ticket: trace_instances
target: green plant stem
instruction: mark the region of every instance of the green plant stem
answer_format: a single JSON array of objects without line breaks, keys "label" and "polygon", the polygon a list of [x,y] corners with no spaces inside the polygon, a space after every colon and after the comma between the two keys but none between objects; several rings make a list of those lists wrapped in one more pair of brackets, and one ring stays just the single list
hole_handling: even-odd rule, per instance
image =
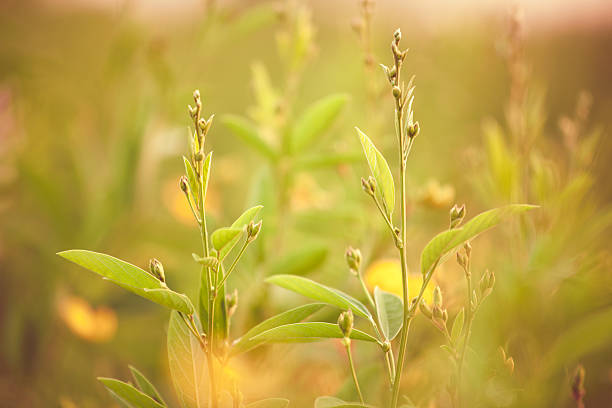
[{"label": "green plant stem", "polygon": [[461,395],[462,383],[462,375],[465,356],[471,333],[472,324],[474,319],[474,313],[472,313],[471,301],[472,297],[472,285],[471,266],[468,260],[468,267],[465,269],[467,285],[467,299],[465,308],[466,312],[466,320],[464,340],[462,346],[459,356],[459,359],[457,367],[457,385],[456,394],[458,408],[462,406],[462,399]]},{"label": "green plant stem", "polygon": [[224,284],[233,270],[244,253],[248,245],[252,242],[247,239],[241,248],[241,249],[234,260],[227,272],[226,272],[221,280],[217,285],[216,292],[223,287]]},{"label": "green plant stem", "polygon": [[343,341],[347,354],[350,368],[355,386],[360,399],[361,404],[365,404],[364,399],[361,391],[353,361],[352,354],[350,347],[350,339],[346,338]]}]

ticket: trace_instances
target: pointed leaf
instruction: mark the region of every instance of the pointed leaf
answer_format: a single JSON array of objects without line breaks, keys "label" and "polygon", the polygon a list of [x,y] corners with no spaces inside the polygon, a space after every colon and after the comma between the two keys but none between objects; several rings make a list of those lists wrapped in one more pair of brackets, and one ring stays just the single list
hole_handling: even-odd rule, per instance
[{"label": "pointed leaf", "polygon": [[102,382],[107,389],[129,404],[139,408],[164,408],[164,406],[147,395],[140,391],[130,384],[112,378],[98,377],[98,380]]},{"label": "pointed leaf", "polygon": [[166,406],[166,404],[154,385],[138,370],[134,366],[129,366],[133,377],[137,386],[141,391],[161,404]]},{"label": "pointed leaf", "polygon": [[293,152],[299,152],[314,142],[324,131],[328,129],[339,114],[348,99],[346,95],[338,94],[325,97],[319,100],[307,108],[305,112],[298,118],[293,129],[291,140]]},{"label": "pointed leaf", "polygon": [[510,216],[519,214],[538,207],[537,206],[521,204],[514,204],[484,212],[476,216],[460,228],[445,231],[440,233],[431,240],[426,246],[421,255],[421,271],[424,275],[428,273],[435,263],[440,259],[442,260],[454,250],[466,242],[474,238],[486,230],[496,225],[504,219]]},{"label": "pointed leaf", "polygon": [[281,274],[296,275],[303,275],[315,270],[317,268],[324,263],[328,253],[328,249],[325,245],[317,244],[312,244],[314,245],[303,246],[281,257],[271,265],[269,270],[271,275]]},{"label": "pointed leaf", "polygon": [[326,286],[306,278],[297,276],[281,274],[272,276],[266,279],[267,282],[271,283],[315,300],[327,303],[336,306],[341,309],[351,309],[356,314],[371,320],[371,315],[369,311],[363,303],[340,291]]},{"label": "pointed leaf", "polygon": [[457,344],[457,342],[463,330],[464,324],[464,308],[462,308],[455,318],[455,319],[452,326],[451,333],[451,339],[453,343],[453,344]]},{"label": "pointed leaf", "polygon": [[171,375],[178,398],[182,406],[186,408],[203,408],[207,406],[208,394],[207,365],[204,351],[202,349],[199,342],[189,330],[185,323],[177,312],[172,312],[168,329],[167,342],[169,365]]},{"label": "pointed leaf", "polygon": [[187,179],[189,184],[191,195],[195,202],[196,206],[199,206],[199,199],[198,201],[199,193],[199,183],[194,170],[191,163],[187,158],[183,156],[185,171]]},{"label": "pointed leaf", "polygon": [[213,232],[211,236],[211,241],[214,248],[218,251],[220,259],[223,259],[236,244],[238,241],[243,230],[241,228],[223,227]]},{"label": "pointed leaf", "polygon": [[223,124],[229,128],[232,132],[248,145],[256,149],[261,154],[270,159],[277,159],[277,154],[269,144],[260,137],[257,127],[251,122],[245,118],[235,115],[225,115],[221,120]]},{"label": "pointed leaf", "polygon": [[239,217],[232,223],[231,228],[244,228],[250,221],[254,221],[256,216],[260,212],[263,207],[262,205],[258,205],[248,209]]},{"label": "pointed leaf", "polygon": [[383,291],[377,286],[374,291],[374,297],[376,305],[378,319],[384,336],[389,341],[393,340],[399,332],[403,323],[403,302],[399,297],[391,293]]},{"label": "pointed leaf", "polygon": [[[276,327],[266,331],[254,337],[253,340],[269,342],[270,343],[281,343],[306,342],[319,341],[331,338],[343,338],[344,336],[338,324],[323,322],[306,322],[302,323],[295,323]],[[352,329],[350,336],[351,339],[360,340],[371,342],[378,342],[375,338],[368,334],[356,329]]]},{"label": "pointed leaf", "polygon": [[391,217],[395,203],[395,190],[394,181],[389,167],[384,157],[375,146],[368,136],[356,127],[362,146],[362,147],[372,173],[377,185],[376,193],[381,197],[389,217]]},{"label": "pointed leaf", "polygon": [[235,355],[241,353],[246,352],[260,345],[262,341],[259,342],[252,340],[257,335],[275,327],[300,322],[318,311],[326,305],[323,303],[314,303],[300,306],[272,317],[266,320],[252,328],[239,339],[235,341],[231,351],[231,355]]},{"label": "pointed leaf", "polygon": [[202,171],[202,182],[200,187],[202,188],[201,194],[205,203],[206,193],[207,195],[207,189],[210,177],[210,172],[212,157],[212,150],[205,158]]},{"label": "pointed leaf", "polygon": [[186,295],[175,292],[163,286],[158,279],[142,269],[109,255],[85,250],[70,250],[57,253],[62,257],[96,273],[124,288],[138,295],[168,308],[178,310],[187,314],[192,314],[194,309],[189,299]]},{"label": "pointed leaf", "polygon": [[289,404],[290,400],[283,398],[269,398],[260,400],[246,405],[246,408],[286,408]]}]

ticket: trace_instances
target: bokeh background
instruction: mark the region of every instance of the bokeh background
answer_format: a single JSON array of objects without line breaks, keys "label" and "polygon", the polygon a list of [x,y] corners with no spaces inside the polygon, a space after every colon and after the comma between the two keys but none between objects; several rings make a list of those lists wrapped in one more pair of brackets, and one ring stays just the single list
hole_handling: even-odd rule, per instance
[{"label": "bokeh background", "polygon": [[[416,75],[415,115],[422,129],[409,162],[410,230],[410,268],[417,272],[420,250],[431,236],[447,227],[448,210],[455,202],[466,203],[469,216],[487,208],[511,202],[529,202],[543,206],[537,213],[474,241],[475,271],[495,270],[498,285],[476,319],[468,375],[474,406],[571,407],[571,377],[578,363],[586,368],[586,407],[605,407],[612,401],[612,278],[610,257],[612,126],[612,5],[607,0],[518,2],[374,0],[370,23],[364,26],[362,1],[235,1],[3,0],[0,7],[0,405],[10,407],[107,407],[114,403],[95,376],[128,377],[130,363],[152,378],[169,401],[174,401],[164,345],[168,312],[107,283],[54,255],[62,249],[83,248],[109,253],[143,267],[153,255],[164,262],[170,286],[195,296],[199,274],[190,256],[199,246],[198,233],[177,184],[187,146],[188,105],[195,87],[203,94],[204,112],[217,114],[207,145],[215,151],[209,200],[212,225],[230,223],[249,203],[265,204],[265,235],[229,283],[240,291],[240,303],[233,329],[235,337],[262,319],[305,301],[262,285],[264,276],[281,272],[300,273],[359,296],[359,286],[346,269],[342,253],[349,244],[363,249],[369,284],[398,290],[399,271],[385,227],[360,189],[359,177],[367,174],[353,126],[365,130],[390,159],[395,158],[392,98],[378,63],[391,63],[389,45],[393,31],[400,26],[409,52],[405,70]],[[233,368],[247,397],[286,396],[295,406],[310,406],[318,394],[354,399],[340,345],[328,343],[262,349],[238,361]],[[340,116],[315,144],[273,164],[232,131],[230,114],[248,118],[272,146],[310,104],[332,93],[347,99]],[[449,407],[446,388],[450,371],[438,332],[422,317],[414,323],[403,389],[419,407]],[[436,275],[452,317],[458,309],[465,289],[459,267],[449,261]],[[356,352],[365,392],[374,396],[383,389],[381,365],[367,345]],[[499,346],[515,360],[513,374],[501,362]],[[335,321],[335,311],[320,316]]]}]

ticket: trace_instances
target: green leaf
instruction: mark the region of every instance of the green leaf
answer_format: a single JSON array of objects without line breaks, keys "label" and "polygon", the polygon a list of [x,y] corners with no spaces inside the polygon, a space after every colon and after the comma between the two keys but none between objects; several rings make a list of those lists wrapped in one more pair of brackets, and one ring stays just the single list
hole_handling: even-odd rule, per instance
[{"label": "green leaf", "polygon": [[[302,323],[294,323],[273,328],[255,336],[253,340],[275,343],[293,343],[318,341],[333,338],[343,338],[344,336],[338,324],[323,322],[304,322]],[[361,340],[371,342],[378,342],[375,338],[368,334],[353,328],[350,335],[350,339]]]},{"label": "green leaf", "polygon": [[248,209],[239,217],[232,223],[231,228],[244,228],[249,222],[253,221],[257,215],[263,207],[262,205],[258,205]]},{"label": "green leaf", "polygon": [[130,371],[131,371],[136,384],[141,391],[161,404],[166,406],[166,404],[158,391],[154,385],[138,370],[134,366],[129,366]]},{"label": "green leaf", "polygon": [[390,219],[395,203],[395,192],[394,181],[389,167],[386,160],[366,134],[361,131],[360,129],[356,128],[367,160],[371,171],[377,185],[376,194],[381,197],[387,213]]},{"label": "green leaf", "polygon": [[247,119],[236,115],[226,115],[221,118],[222,123],[226,126],[245,143],[250,146],[269,159],[276,159],[278,155],[271,146],[260,137],[259,131],[255,125]]},{"label": "green leaf", "polygon": [[318,397],[315,401],[314,408],[347,408],[372,407],[371,405],[367,405],[355,402],[346,402],[338,398],[334,397],[326,396]]},{"label": "green leaf", "polygon": [[269,398],[257,401],[256,401],[246,405],[246,408],[286,408],[289,404],[290,400],[283,398]]},{"label": "green leaf", "polygon": [[106,388],[130,405],[133,405],[139,408],[164,408],[164,406],[147,395],[140,391],[130,384],[112,378],[98,377],[98,380],[103,383]]},{"label": "green leaf", "polygon": [[464,308],[462,308],[458,313],[453,323],[451,331],[451,339],[453,343],[453,344],[457,344],[457,342],[463,330],[464,324],[464,320],[465,316],[464,312]]},{"label": "green leaf", "polygon": [[191,194],[195,202],[196,206],[199,206],[199,200],[198,202],[199,192],[199,186],[197,177],[191,163],[187,158],[183,156],[185,170],[186,176],[188,180],[189,185]]},{"label": "green leaf", "polygon": [[271,275],[281,274],[296,275],[303,275],[315,270],[317,268],[324,263],[328,253],[328,249],[325,245],[317,244],[310,245],[301,247],[281,257],[272,264],[269,269]]},{"label": "green leaf", "polygon": [[385,338],[390,341],[396,337],[400,330],[403,323],[403,302],[399,297],[391,293],[383,291],[377,286],[374,291],[374,297],[376,305],[378,320],[381,326],[381,329]]},{"label": "green leaf", "polygon": [[212,233],[211,237],[211,241],[214,248],[218,251],[220,259],[223,259],[236,244],[238,241],[242,232],[243,232],[242,228],[222,227]]},{"label": "green leaf", "polygon": [[248,331],[239,339],[235,341],[231,350],[231,356],[249,351],[263,343],[252,340],[252,338],[266,331],[279,326],[300,322],[318,311],[326,305],[323,303],[314,303],[300,306],[272,317],[260,323]]},{"label": "green leaf", "polygon": [[322,98],[307,108],[303,114],[297,119],[292,131],[291,144],[291,152],[299,152],[316,141],[317,137],[323,134],[324,131],[328,129],[339,114],[348,99],[347,95],[339,94],[335,94]]},{"label": "green leaf", "polygon": [[205,407],[208,401],[208,389],[207,364],[204,352],[201,347],[199,342],[187,327],[185,323],[177,312],[172,312],[169,324],[167,338],[167,343],[170,372],[178,398],[182,406],[186,408],[198,408]]},{"label": "green leaf", "polygon": [[187,296],[173,291],[163,286],[158,279],[142,269],[109,255],[85,250],[70,250],[59,252],[58,255],[70,261],[94,272],[122,287],[138,295],[168,308],[180,311],[186,314],[192,314],[194,310],[193,306]]},{"label": "green leaf", "polygon": [[435,236],[425,247],[421,255],[421,271],[423,275],[427,274],[436,262],[444,260],[451,252],[488,229],[496,225],[504,219],[510,216],[519,214],[538,207],[537,206],[521,204],[514,204],[484,212],[476,216],[459,228],[442,232]]},{"label": "green leaf", "polygon": [[350,309],[356,314],[371,320],[372,316],[366,306],[356,299],[336,289],[328,287],[319,283],[303,277],[283,274],[271,276],[265,280],[271,283],[315,300],[327,303],[336,306],[341,309]]},{"label": "green leaf", "polygon": [[202,175],[202,195],[204,203],[206,201],[205,200],[207,192],[208,183],[210,178],[210,172],[212,157],[212,150],[206,157],[203,164]]}]

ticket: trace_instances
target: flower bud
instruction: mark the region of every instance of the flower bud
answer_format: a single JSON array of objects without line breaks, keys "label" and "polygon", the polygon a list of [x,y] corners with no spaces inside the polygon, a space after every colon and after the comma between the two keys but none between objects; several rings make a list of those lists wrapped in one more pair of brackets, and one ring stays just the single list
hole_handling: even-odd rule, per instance
[{"label": "flower bud", "polygon": [[419,134],[420,129],[418,121],[413,124],[408,126],[407,131],[409,137],[412,138],[413,138]]},{"label": "flower bud", "polygon": [[493,273],[488,270],[486,270],[483,274],[479,282],[479,287],[481,299],[485,298],[490,294],[495,283],[495,277]]},{"label": "flower bud", "polygon": [[443,309],[445,310],[442,310],[442,319],[444,322],[445,324],[448,320],[448,314],[447,309]]},{"label": "flower bud", "polygon": [[356,275],[359,273],[362,258],[360,250],[350,247],[345,251],[345,258],[348,266],[351,272]]},{"label": "flower bud", "polygon": [[195,91],[194,89],[193,96],[194,100],[196,103],[197,104],[201,101],[201,97],[200,93],[198,89],[196,89]]},{"label": "flower bud", "polygon": [[468,263],[467,257],[466,255],[460,252],[457,252],[456,256],[457,260],[457,262],[461,267],[465,269],[467,266],[467,261]]},{"label": "flower bud", "polygon": [[433,317],[432,309],[430,307],[425,301],[426,300],[422,299],[421,300],[419,307],[420,310],[423,315],[430,319]]},{"label": "flower bud", "polygon": [[442,320],[443,315],[441,307],[438,305],[434,304],[432,309],[432,313],[433,319]]},{"label": "flower bud", "polygon": [[433,292],[433,305],[436,306],[441,307],[443,303],[443,300],[441,290],[439,286],[436,286]]},{"label": "flower bud", "polygon": [[450,213],[450,229],[453,229],[459,226],[465,216],[465,205],[460,206],[459,208],[456,204],[451,208]]},{"label": "flower bud", "polygon": [[363,178],[361,178],[362,190],[372,197],[374,197],[376,189],[376,183],[374,179],[370,176],[367,180]]},{"label": "flower bud", "polygon": [[392,94],[394,98],[399,98],[401,95],[401,89],[397,86],[393,86],[392,90]]},{"label": "flower bud", "polygon": [[390,341],[386,340],[381,344],[382,351],[386,353],[390,351],[391,347]]},{"label": "flower bud", "polygon": [[160,261],[154,258],[151,258],[149,262],[149,267],[150,273],[158,279],[163,283],[165,282],[165,276],[163,266]]},{"label": "flower bud", "polygon": [[238,304],[238,293],[237,289],[233,289],[235,290],[230,294],[226,295],[226,301],[227,313],[228,317],[230,317],[234,314]]},{"label": "flower bud", "polygon": [[180,189],[186,194],[188,193],[189,189],[189,185],[187,177],[183,175],[183,176],[180,177],[179,182]]},{"label": "flower bud", "polygon": [[401,40],[401,35],[402,37],[401,30],[398,28],[394,33],[394,39],[396,43],[399,43]]},{"label": "flower bud", "polygon": [[252,220],[247,226],[247,238],[250,242],[256,239],[261,229],[263,221],[262,220],[255,224]]},{"label": "flower bud", "polygon": [[353,327],[354,319],[352,311],[350,309],[341,313],[338,319],[338,324],[343,334],[344,338],[349,338]]},{"label": "flower bud", "polygon": [[206,128],[207,123],[205,119],[204,118],[200,118],[198,122],[198,125],[202,131],[203,130]]}]

